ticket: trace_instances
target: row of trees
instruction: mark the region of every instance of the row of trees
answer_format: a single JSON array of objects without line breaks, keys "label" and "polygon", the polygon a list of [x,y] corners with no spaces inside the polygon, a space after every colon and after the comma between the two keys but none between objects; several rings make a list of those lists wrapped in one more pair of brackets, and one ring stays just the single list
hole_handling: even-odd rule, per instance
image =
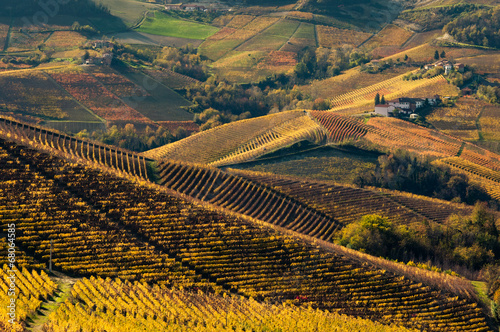
[{"label": "row of trees", "polygon": [[406,152],[398,152],[394,154],[379,156],[379,164],[375,171],[365,174],[360,175],[354,180],[355,184],[361,187],[366,186],[372,186],[408,192],[421,195],[457,202],[464,202],[471,205],[478,201],[488,202],[492,199],[482,188],[474,184],[470,183],[468,178],[463,174],[455,174],[448,168],[438,167],[432,164],[430,159],[426,159],[418,158]]},{"label": "row of trees", "polygon": [[171,132],[165,128],[160,126],[155,130],[148,126],[145,130],[137,131],[133,124],[128,124],[121,128],[114,125],[105,131],[96,131],[91,134],[90,135],[86,129],[75,135],[82,138],[89,138],[103,143],[138,152],[143,152],[187,137],[189,134],[184,128],[180,127],[173,132]]},{"label": "row of trees", "polygon": [[444,224],[428,223],[420,223],[418,227],[414,226],[397,225],[378,215],[366,215],[356,222],[348,225],[341,232],[336,240],[339,244],[374,255],[407,262],[411,260],[429,260],[436,265],[446,268],[455,266],[462,272],[470,276],[477,275],[477,271],[486,269],[500,259],[500,226],[494,214],[486,208],[486,204],[477,203],[470,216],[451,215]]},{"label": "row of trees", "polygon": [[443,31],[448,33],[454,37],[457,41],[470,44],[496,48],[500,47],[500,5],[493,8],[485,8],[464,14],[447,24],[443,29]]}]

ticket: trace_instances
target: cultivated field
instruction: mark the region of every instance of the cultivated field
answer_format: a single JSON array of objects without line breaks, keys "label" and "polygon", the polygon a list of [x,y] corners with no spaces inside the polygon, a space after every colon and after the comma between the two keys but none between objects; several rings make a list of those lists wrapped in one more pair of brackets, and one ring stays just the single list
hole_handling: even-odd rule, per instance
[{"label": "cultivated field", "polygon": [[478,102],[482,106],[481,111],[482,111],[481,116],[479,119],[479,123],[482,135],[485,140],[500,141],[500,106],[483,102]]},{"label": "cultivated field", "polygon": [[182,140],[159,148],[144,152],[143,155],[157,160],[165,158],[189,162],[202,163],[208,163],[216,161],[234,151],[240,146],[250,141],[255,137],[273,129],[274,127],[287,121],[299,117],[303,117],[304,113],[300,111],[289,111],[256,118],[243,120],[227,124],[205,131],[199,133]]},{"label": "cultivated field", "polygon": [[252,15],[235,15],[231,20],[226,26],[230,28],[242,28],[249,23],[256,17]]},{"label": "cultivated field", "polygon": [[315,80],[307,85],[299,86],[299,89],[303,92],[311,95],[313,99],[319,98],[328,99],[347,93],[353,90],[364,88],[401,75],[408,72],[410,68],[404,67],[399,67],[377,74],[371,74],[359,71],[359,68],[353,68],[348,70],[337,76],[323,80]]},{"label": "cultivated field", "polygon": [[84,43],[88,39],[77,32],[71,31],[54,31],[48,39],[44,44],[45,47],[56,50],[66,50],[75,48]]},{"label": "cultivated field", "polygon": [[404,29],[395,25],[389,24],[382,29],[379,33],[374,36],[364,45],[368,48],[374,48],[384,46],[395,46],[399,47],[409,39],[413,34],[413,32]]},{"label": "cultivated field", "polygon": [[100,117],[107,120],[115,120],[131,122],[135,122],[150,123],[150,120],[132,108],[128,106],[115,95],[100,84],[98,80],[88,73],[51,73],[50,76],[61,86],[67,91],[77,100],[91,110]]},{"label": "cultivated field", "polygon": [[425,119],[435,127],[441,131],[458,137],[465,140],[479,140],[479,134],[477,128],[476,121],[484,106],[486,106],[485,103],[474,99],[460,98],[453,107],[445,107],[437,108]]},{"label": "cultivated field", "polygon": [[298,53],[299,52],[306,47],[316,47],[317,42],[316,40],[315,25],[308,23],[301,23],[297,30],[289,40],[280,50],[285,51]]},{"label": "cultivated field", "polygon": [[290,39],[300,25],[300,22],[291,20],[285,20],[287,19],[279,21],[265,30],[261,33],[252,38],[237,48],[238,51],[255,51],[257,50],[270,52],[268,51],[278,50]]},{"label": "cultivated field", "polygon": [[216,27],[175,18],[161,12],[154,12],[154,17],[147,17],[143,24],[136,30],[138,31],[158,35],[184,38],[191,39],[205,39],[216,33],[219,29]]},{"label": "cultivated field", "polygon": [[487,54],[485,55],[480,55],[472,57],[468,57],[460,58],[459,61],[474,68],[480,73],[500,73],[500,54]]},{"label": "cultivated field", "polygon": [[[65,138],[33,127],[11,126],[7,121],[0,130],[4,139],[10,129],[12,139],[33,136],[23,141],[53,154],[49,155],[11,142],[0,141],[1,168],[0,173],[0,188],[5,195],[0,198],[0,206],[17,220],[15,229],[23,235],[15,241],[20,248],[35,248],[33,256],[46,262],[50,249],[50,241],[54,241],[53,264],[57,270],[77,275],[96,275],[103,279],[87,279],[73,289],[73,295],[85,299],[78,307],[92,300],[84,296],[87,288],[98,300],[103,291],[113,281],[104,279],[108,277],[141,282],[142,294],[147,294],[148,288],[144,282],[191,290],[203,297],[203,290],[219,293],[229,291],[257,299],[315,306],[337,313],[369,318],[413,328],[454,329],[488,332],[484,314],[477,304],[469,281],[390,262],[317,240],[314,246],[299,232],[327,240],[338,224],[313,208],[266,186],[215,169],[188,165],[180,162],[162,161],[158,166],[159,178],[163,186],[130,182],[126,167],[119,178],[108,173],[106,165],[96,163],[95,154],[90,153],[91,142],[82,144]],[[124,158],[138,158],[135,154],[125,155],[117,150],[102,150],[102,158],[116,167],[128,164]],[[256,220],[273,220],[288,230],[286,235],[262,224]],[[199,198],[220,208],[201,207],[185,200],[189,197]],[[225,211],[236,211],[257,219],[244,219],[228,215]],[[103,299],[94,307],[103,313],[110,304]],[[86,157],[89,162],[86,166],[73,162]],[[12,210],[12,201],[25,208],[19,211]],[[151,308],[156,308],[154,297],[146,297]],[[121,310],[106,310],[106,314],[120,315]],[[159,312],[156,317],[150,317],[151,324],[162,316]],[[111,305],[120,308],[118,297]],[[115,280],[117,288],[127,283]],[[11,220],[3,218],[3,229]],[[67,313],[73,309],[65,304]],[[437,292],[437,288],[450,293]]]},{"label": "cultivated field", "polygon": [[37,70],[32,72],[23,72],[0,75],[0,105],[8,111],[40,117],[44,119],[61,120],[86,121],[96,121],[100,120],[80,105],[69,95],[47,76]]},{"label": "cultivated field", "polygon": [[330,48],[337,48],[342,46],[346,44],[354,47],[358,46],[371,36],[371,34],[352,30],[344,29],[339,29],[334,27],[319,25],[316,28],[318,36],[318,40],[319,46]]},{"label": "cultivated field", "polygon": [[46,32],[39,33],[37,32],[22,32],[13,29],[10,34],[8,46],[5,50],[9,52],[13,52],[35,50],[39,46],[40,46],[50,37],[50,33]]},{"label": "cultivated field", "polygon": [[[72,291],[73,299],[62,304],[46,324],[49,329],[76,328],[92,329],[97,326],[113,332],[119,329],[132,332],[148,330],[203,331],[234,331],[250,329],[257,331],[279,328],[285,331],[299,330],[306,332],[321,329],[336,329],[357,332],[371,332],[380,331],[384,332],[411,331],[399,326],[389,326],[367,320],[294,305],[285,306],[268,304],[236,295],[199,293],[148,285],[142,283],[89,277],[78,281]],[[136,315],[133,321],[128,317]],[[109,299],[109,294],[113,294],[113,299]],[[90,308],[95,308],[92,313]]]},{"label": "cultivated field", "polygon": [[239,169],[281,175],[318,180],[324,180],[333,181],[339,183],[352,183],[358,174],[375,170],[377,159],[377,155],[361,154],[355,154],[329,147],[324,147],[300,152],[296,152],[289,155],[283,155],[278,158],[264,158],[263,160],[232,166]]},{"label": "cultivated field", "polygon": [[[440,94],[442,97],[442,91],[436,91],[434,85],[441,85],[448,86],[446,79],[442,76],[438,76],[429,79],[425,79],[404,81],[403,78],[404,74],[385,81],[335,97],[331,99],[332,110],[340,110],[344,108],[356,106],[367,105],[372,104],[376,93],[378,93],[385,96],[386,100],[390,100],[399,97],[414,97],[408,94],[410,93],[419,94],[420,97],[430,96],[436,94]],[[433,86],[430,93],[424,88],[427,86],[432,86]],[[457,90],[456,87],[452,90]]]}]

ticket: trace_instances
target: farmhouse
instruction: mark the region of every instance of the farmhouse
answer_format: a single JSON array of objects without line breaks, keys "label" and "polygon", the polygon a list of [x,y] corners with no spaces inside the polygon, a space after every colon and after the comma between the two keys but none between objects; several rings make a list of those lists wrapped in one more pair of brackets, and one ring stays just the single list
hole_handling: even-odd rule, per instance
[{"label": "farmhouse", "polygon": [[446,60],[440,60],[430,64],[428,64],[424,66],[424,69],[428,70],[437,67],[442,67],[444,70],[447,75],[454,67],[452,63],[450,61]]},{"label": "farmhouse", "polygon": [[113,58],[113,55],[110,53],[106,53],[101,57],[89,57],[89,58],[85,60],[84,64],[87,65],[101,65],[110,66]]},{"label": "farmhouse", "polygon": [[208,10],[207,7],[206,7],[202,5],[190,4],[185,4],[179,3],[181,4],[169,4],[165,5],[165,9],[168,10],[173,10],[192,11],[206,11]]},{"label": "farmhouse", "polygon": [[379,105],[375,105],[375,113],[385,116],[391,116],[393,115],[393,111],[397,108],[393,106],[388,104],[377,104]]},{"label": "farmhouse", "polygon": [[399,112],[407,115],[412,114],[415,110],[420,108],[424,106],[427,99],[428,104],[432,106],[437,105],[441,98],[437,95],[434,96],[426,98],[399,98],[390,100],[385,104],[380,104],[375,106],[375,113],[386,116],[393,116],[396,109]]}]

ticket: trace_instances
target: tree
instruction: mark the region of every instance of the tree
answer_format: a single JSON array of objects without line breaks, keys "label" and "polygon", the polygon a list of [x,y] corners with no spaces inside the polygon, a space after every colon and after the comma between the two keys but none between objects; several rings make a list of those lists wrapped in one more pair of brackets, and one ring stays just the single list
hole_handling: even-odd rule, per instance
[{"label": "tree", "polygon": [[409,55],[405,54],[404,59],[404,61],[407,61],[408,60],[408,56]]},{"label": "tree", "polygon": [[375,105],[376,105],[380,104],[380,95],[378,92],[375,96],[374,103],[375,101]]},{"label": "tree", "polygon": [[439,59],[439,54],[438,50],[435,50],[434,59],[437,60]]},{"label": "tree", "polygon": [[385,97],[383,94],[380,101],[381,104],[385,104],[386,102]]},{"label": "tree", "polygon": [[441,58],[445,58],[446,56],[446,54],[444,50],[443,50],[440,55]]}]

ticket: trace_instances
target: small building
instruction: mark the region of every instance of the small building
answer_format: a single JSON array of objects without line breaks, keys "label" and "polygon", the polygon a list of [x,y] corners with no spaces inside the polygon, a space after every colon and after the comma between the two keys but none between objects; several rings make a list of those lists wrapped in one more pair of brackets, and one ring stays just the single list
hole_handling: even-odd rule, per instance
[{"label": "small building", "polygon": [[377,104],[379,105],[375,105],[375,113],[385,116],[393,116],[393,111],[397,108],[388,104]]},{"label": "small building", "polygon": [[456,70],[461,73],[463,73],[465,69],[465,65],[462,63],[456,63],[454,66],[455,70]]},{"label": "small building", "polygon": [[461,90],[463,95],[465,96],[466,95],[472,95],[473,91],[468,87],[466,87]]},{"label": "small building", "polygon": [[410,115],[410,119],[417,119],[418,118],[418,114],[414,113],[413,113],[411,114]]},{"label": "small building", "polygon": [[165,5],[165,10],[183,10],[182,6],[183,4],[181,3],[179,4],[169,4]]},{"label": "small building", "polygon": [[398,99],[391,100],[386,103],[397,108],[401,108],[404,112],[408,112],[420,108],[424,106],[425,100],[420,98],[396,98]]},{"label": "small building", "polygon": [[450,61],[446,60],[440,60],[430,64],[426,64],[423,68],[427,70],[432,69],[437,67],[441,67],[444,69],[445,73],[446,74],[447,74],[454,68],[452,63]]}]

